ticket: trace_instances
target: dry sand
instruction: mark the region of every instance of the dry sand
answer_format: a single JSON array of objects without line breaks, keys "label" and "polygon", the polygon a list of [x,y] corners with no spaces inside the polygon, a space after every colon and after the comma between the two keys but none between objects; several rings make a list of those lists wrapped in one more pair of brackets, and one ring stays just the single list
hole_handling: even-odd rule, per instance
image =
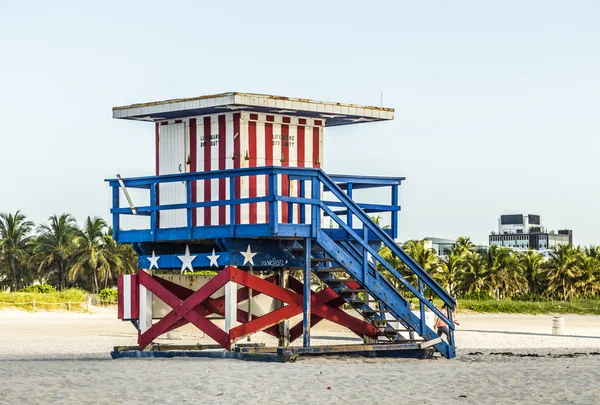
[{"label": "dry sand", "polygon": [[[315,403],[338,404],[414,404],[457,403],[466,404],[545,403],[600,404],[600,317],[566,315],[563,336],[552,336],[552,316],[467,314],[459,317],[460,326],[456,334],[458,357],[450,361],[440,358],[429,360],[369,359],[344,356],[323,358],[302,358],[295,363],[283,364],[195,358],[180,359],[110,359],[109,353],[113,346],[135,344],[136,332],[130,324],[118,321],[114,309],[96,309],[94,314],[51,312],[28,313],[15,310],[0,311],[0,404],[75,404],[88,403],[111,404],[180,404],[184,403],[271,404]],[[331,323],[323,322],[313,329],[313,344],[353,343],[360,340]],[[159,342],[182,344],[211,341],[190,327],[184,327],[181,333],[182,340]],[[275,344],[271,337],[259,333],[252,341]]]}]

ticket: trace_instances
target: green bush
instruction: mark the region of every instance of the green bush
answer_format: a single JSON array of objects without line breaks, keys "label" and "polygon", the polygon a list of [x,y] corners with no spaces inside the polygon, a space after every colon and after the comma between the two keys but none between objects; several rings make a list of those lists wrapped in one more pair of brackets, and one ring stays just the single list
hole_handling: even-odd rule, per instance
[{"label": "green bush", "polygon": [[45,294],[50,293],[55,293],[57,292],[55,288],[51,285],[47,284],[39,284],[37,285],[32,285],[27,287],[22,290],[21,291],[21,292],[30,293],[41,293]]},{"label": "green bush", "polygon": [[110,289],[108,288],[106,289],[102,289],[99,293],[99,298],[101,302],[101,303],[105,304],[110,303],[117,303],[118,297],[118,291],[114,289]]},{"label": "green bush", "polygon": [[71,311],[81,311],[85,310],[85,305],[87,294],[84,290],[76,289],[68,289],[58,292],[42,294],[27,292],[0,292],[0,309],[8,307],[16,308],[26,310],[33,310],[33,301],[36,300],[36,310],[68,310],[68,301],[71,301]]}]

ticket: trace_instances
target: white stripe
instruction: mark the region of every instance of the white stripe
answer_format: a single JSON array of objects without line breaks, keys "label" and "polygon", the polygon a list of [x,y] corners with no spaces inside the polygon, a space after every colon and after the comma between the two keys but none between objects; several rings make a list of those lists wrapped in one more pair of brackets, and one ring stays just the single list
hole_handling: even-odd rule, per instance
[{"label": "white stripe", "polygon": [[[201,146],[204,140],[204,132],[203,117],[198,117],[196,121],[197,125],[196,130],[197,147],[196,156],[196,168],[198,172],[204,172],[204,148]],[[204,202],[204,180],[198,180],[196,187],[196,202]],[[198,208],[196,212],[196,226],[204,226],[204,208]]]},{"label": "white stripe", "polygon": [[[226,147],[225,166],[226,169],[233,169],[233,160],[232,158],[234,154],[234,137],[233,114],[229,113],[226,117]],[[226,198],[230,199],[234,197],[230,195],[230,181],[235,181],[231,178],[226,180]],[[226,206],[226,224],[231,224],[230,211],[230,206]]]},{"label": "white stripe", "polygon": [[[257,122],[256,131],[257,167],[262,167],[266,166],[266,146],[266,139],[265,122]],[[266,196],[267,192],[267,183],[265,174],[260,176],[256,176],[257,193],[256,197]],[[266,223],[269,221],[266,217],[266,203],[257,203],[257,223]]]},{"label": "white stripe", "polygon": [[[225,136],[225,134],[219,134],[219,116],[215,115],[211,116],[211,139],[210,143],[211,159],[210,170],[213,171],[218,170],[219,166],[219,144],[221,141],[220,137],[217,142],[212,139],[212,135],[218,134]],[[219,180],[214,178],[213,180],[209,180],[211,184],[210,188],[211,190],[211,201],[219,201]],[[215,225],[219,224],[219,207],[210,207],[211,213],[211,225]]]},{"label": "white stripe", "polygon": [[131,275],[124,275],[123,278],[123,319],[131,319],[131,305],[132,301],[131,290]]},{"label": "white stripe", "polygon": [[[289,128],[289,156],[290,160],[289,162],[289,166],[294,167],[298,167],[297,152],[298,145],[297,144],[298,140],[297,127],[296,125],[290,125]],[[289,195],[292,197],[298,197],[298,181],[290,181]],[[298,224],[298,211],[299,209],[298,204],[293,204],[292,208],[293,208],[292,218],[290,218],[290,223]]]},{"label": "white stripe", "polygon": [[[248,116],[243,115],[240,119],[240,156],[239,156],[241,168],[247,168],[249,165],[249,161],[245,159],[246,154],[248,151],[249,135],[248,124],[249,120]],[[236,209],[240,211],[240,224],[249,224],[249,204],[237,205]],[[248,198],[249,194],[249,184],[248,177],[240,177],[240,198]]]},{"label": "white stripe", "polygon": [[[304,159],[305,167],[314,168],[314,163],[312,159],[313,143],[312,127],[308,126],[305,126],[305,154]],[[311,183],[306,181],[305,190],[305,194],[307,198],[311,198],[312,194]],[[306,223],[311,224],[311,211],[310,206],[307,206],[305,219]]]}]

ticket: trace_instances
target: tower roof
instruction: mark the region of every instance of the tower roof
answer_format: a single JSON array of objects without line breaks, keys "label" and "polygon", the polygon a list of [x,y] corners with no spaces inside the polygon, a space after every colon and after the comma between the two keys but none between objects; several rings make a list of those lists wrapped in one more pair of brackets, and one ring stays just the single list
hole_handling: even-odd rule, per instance
[{"label": "tower roof", "polygon": [[229,92],[219,94],[136,104],[116,107],[113,108],[113,118],[148,121],[158,121],[188,117],[192,116],[214,114],[238,110],[308,117],[323,118],[326,126],[334,126],[386,120],[392,120],[394,116],[394,109],[389,108],[330,102],[252,93]]}]

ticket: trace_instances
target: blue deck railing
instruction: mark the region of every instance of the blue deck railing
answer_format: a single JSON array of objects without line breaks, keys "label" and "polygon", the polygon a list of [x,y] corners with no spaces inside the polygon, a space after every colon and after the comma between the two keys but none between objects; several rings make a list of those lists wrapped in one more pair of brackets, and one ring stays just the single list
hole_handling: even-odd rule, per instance
[{"label": "blue deck railing", "polygon": [[[307,210],[314,210],[314,218],[320,218],[320,210],[309,207],[323,203],[337,215],[345,218],[343,223],[353,228],[353,217],[342,202],[323,199],[320,191],[330,192],[329,187],[324,186],[319,178],[321,169],[280,167],[251,168],[164,175],[123,179],[111,179],[107,180],[112,188],[113,206],[111,210],[115,240],[121,243],[194,239],[241,236],[254,237],[283,236],[312,237],[316,236],[315,221],[308,221]],[[382,214],[390,219],[389,229],[385,231],[393,238],[398,237],[398,189],[404,178],[334,175],[331,180],[352,199],[354,190],[387,187],[390,193],[389,204],[359,203],[362,212]],[[191,191],[207,180],[226,179],[226,186],[229,190],[229,198],[206,202],[195,202]],[[192,219],[194,209],[226,206],[229,211],[229,225],[194,226]],[[269,209],[269,216],[264,223],[252,224],[238,224],[233,220],[243,204],[267,202]],[[235,198],[237,179],[248,179],[256,176],[267,176],[267,195],[247,198]],[[158,204],[159,185],[179,182],[185,183],[186,195],[185,202],[173,204]],[[149,191],[148,205],[135,206],[135,211],[130,207],[121,207],[121,183],[127,189],[141,189]],[[186,210],[186,223],[172,228],[159,227],[159,213],[174,210]],[[121,215],[149,216],[149,223],[144,229],[123,230],[121,224]],[[298,197],[283,195],[277,186],[281,181],[298,182]],[[293,217],[294,207],[298,207],[299,221],[279,222],[279,212],[282,207],[282,203],[287,203],[288,219]],[[306,195],[308,189],[312,190],[310,196]]]}]

